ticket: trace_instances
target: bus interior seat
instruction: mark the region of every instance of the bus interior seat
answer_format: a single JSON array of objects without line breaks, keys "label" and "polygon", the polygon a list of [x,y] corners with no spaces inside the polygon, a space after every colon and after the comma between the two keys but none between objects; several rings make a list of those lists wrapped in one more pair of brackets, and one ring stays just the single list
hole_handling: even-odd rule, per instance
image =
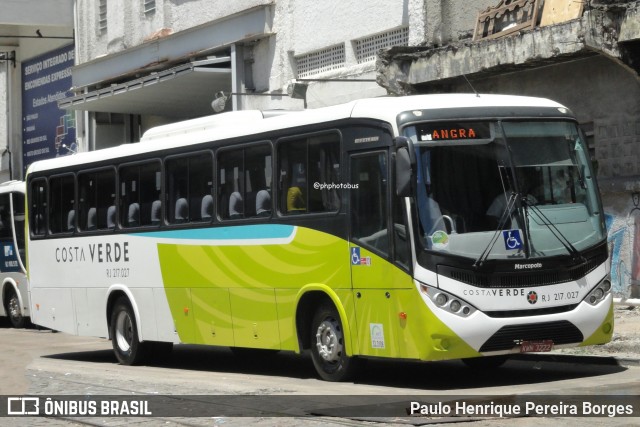
[{"label": "bus interior seat", "polygon": [[150,218],[152,226],[153,225],[159,225],[161,222],[161,213],[162,209],[161,202],[160,200],[156,200],[152,201]]},{"label": "bus interior seat", "polygon": [[202,198],[201,205],[201,219],[204,220],[209,220],[212,218],[213,214],[213,198],[211,194],[207,194]]},{"label": "bus interior seat", "polygon": [[72,209],[68,212],[67,217],[67,231],[74,231],[75,229],[75,211],[76,210]]},{"label": "bus interior seat", "polygon": [[97,227],[97,212],[95,207],[91,207],[88,211],[87,218],[87,230],[95,230]]},{"label": "bus interior seat", "polygon": [[188,203],[186,198],[180,198],[176,200],[175,208],[174,223],[183,223],[188,221]]},{"label": "bus interior seat", "polygon": [[251,217],[256,216],[255,208],[256,206],[256,197],[257,193],[255,192],[246,192],[244,201],[243,205],[247,207],[246,208],[244,212],[245,217]]},{"label": "bus interior seat", "polygon": [[131,227],[138,226],[139,224],[139,218],[140,208],[138,203],[134,202],[129,205],[128,211],[127,222],[127,226]]},{"label": "bus interior seat", "polygon": [[244,210],[243,205],[243,199],[241,194],[237,191],[232,193],[229,199],[229,219],[235,219],[242,218]]},{"label": "bus interior seat", "polygon": [[108,207],[107,212],[107,228],[110,229],[114,229],[116,226],[116,205],[112,205]]},{"label": "bus interior seat", "polygon": [[256,195],[256,216],[271,216],[271,196],[268,191],[263,189],[259,191]]}]

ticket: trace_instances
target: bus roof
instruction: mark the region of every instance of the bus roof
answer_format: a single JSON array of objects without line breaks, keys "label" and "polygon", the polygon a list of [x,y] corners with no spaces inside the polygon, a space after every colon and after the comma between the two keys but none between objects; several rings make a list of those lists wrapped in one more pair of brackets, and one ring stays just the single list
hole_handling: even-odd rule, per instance
[{"label": "bus roof", "polygon": [[157,127],[146,132],[141,140],[145,144],[124,144],[116,147],[71,155],[35,162],[29,166],[28,173],[117,158],[149,152],[158,151],[205,142],[264,133],[280,129],[292,128],[350,118],[367,118],[381,120],[387,122],[397,131],[396,118],[401,112],[415,110],[502,107],[533,107],[562,108],[562,105],[548,99],[508,95],[466,94],[434,94],[432,95],[416,95],[401,97],[386,97],[362,99],[343,104],[301,111],[281,112],[270,114],[253,110],[219,114]]}]

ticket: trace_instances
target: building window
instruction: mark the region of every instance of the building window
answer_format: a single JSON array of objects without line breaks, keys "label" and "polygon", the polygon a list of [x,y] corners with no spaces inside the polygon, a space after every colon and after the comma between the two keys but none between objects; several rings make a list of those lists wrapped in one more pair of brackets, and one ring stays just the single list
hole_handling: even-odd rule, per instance
[{"label": "building window", "polygon": [[340,69],[345,67],[345,50],[344,43],[314,52],[298,56],[295,57],[298,78],[302,78],[333,70]]},{"label": "building window", "polygon": [[99,0],[99,17],[98,28],[101,34],[105,33],[107,30],[107,0]]},{"label": "building window", "polygon": [[360,39],[355,41],[356,58],[358,63],[363,63],[375,60],[379,50],[393,46],[407,46],[408,44],[409,31],[408,27],[401,27],[395,29]]},{"label": "building window", "polygon": [[154,0],[143,0],[143,4],[144,14],[146,15],[150,15],[155,13],[156,7],[156,1]]}]

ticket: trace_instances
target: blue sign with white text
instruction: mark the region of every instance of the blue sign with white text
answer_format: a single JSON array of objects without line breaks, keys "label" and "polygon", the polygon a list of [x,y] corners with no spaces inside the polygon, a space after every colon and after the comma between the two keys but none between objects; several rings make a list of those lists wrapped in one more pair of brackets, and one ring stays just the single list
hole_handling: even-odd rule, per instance
[{"label": "blue sign with white text", "polygon": [[76,144],[75,113],[71,111],[59,110],[58,101],[66,97],[72,85],[71,70],[74,64],[75,53],[73,44],[49,52],[29,60],[22,62],[22,107],[23,163],[25,172],[28,165],[36,161],[75,153],[77,149]]}]

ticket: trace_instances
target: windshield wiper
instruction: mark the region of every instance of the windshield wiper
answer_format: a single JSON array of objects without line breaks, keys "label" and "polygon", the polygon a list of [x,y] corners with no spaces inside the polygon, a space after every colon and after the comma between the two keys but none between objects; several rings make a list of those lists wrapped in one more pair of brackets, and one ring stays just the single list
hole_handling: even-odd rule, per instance
[{"label": "windshield wiper", "polygon": [[473,265],[475,267],[481,267],[485,261],[488,257],[499,237],[503,227],[510,218],[518,196],[518,193],[512,192],[507,200],[506,206],[504,211],[503,211],[493,236],[481,254],[476,260]]},{"label": "windshield wiper", "polygon": [[579,252],[567,237],[562,234],[562,233],[536,205],[529,202],[526,197],[522,197],[522,203],[529,208],[539,216],[543,223],[557,240],[562,244],[569,254],[573,261],[579,261],[583,263],[587,261],[586,260],[583,255]]}]

